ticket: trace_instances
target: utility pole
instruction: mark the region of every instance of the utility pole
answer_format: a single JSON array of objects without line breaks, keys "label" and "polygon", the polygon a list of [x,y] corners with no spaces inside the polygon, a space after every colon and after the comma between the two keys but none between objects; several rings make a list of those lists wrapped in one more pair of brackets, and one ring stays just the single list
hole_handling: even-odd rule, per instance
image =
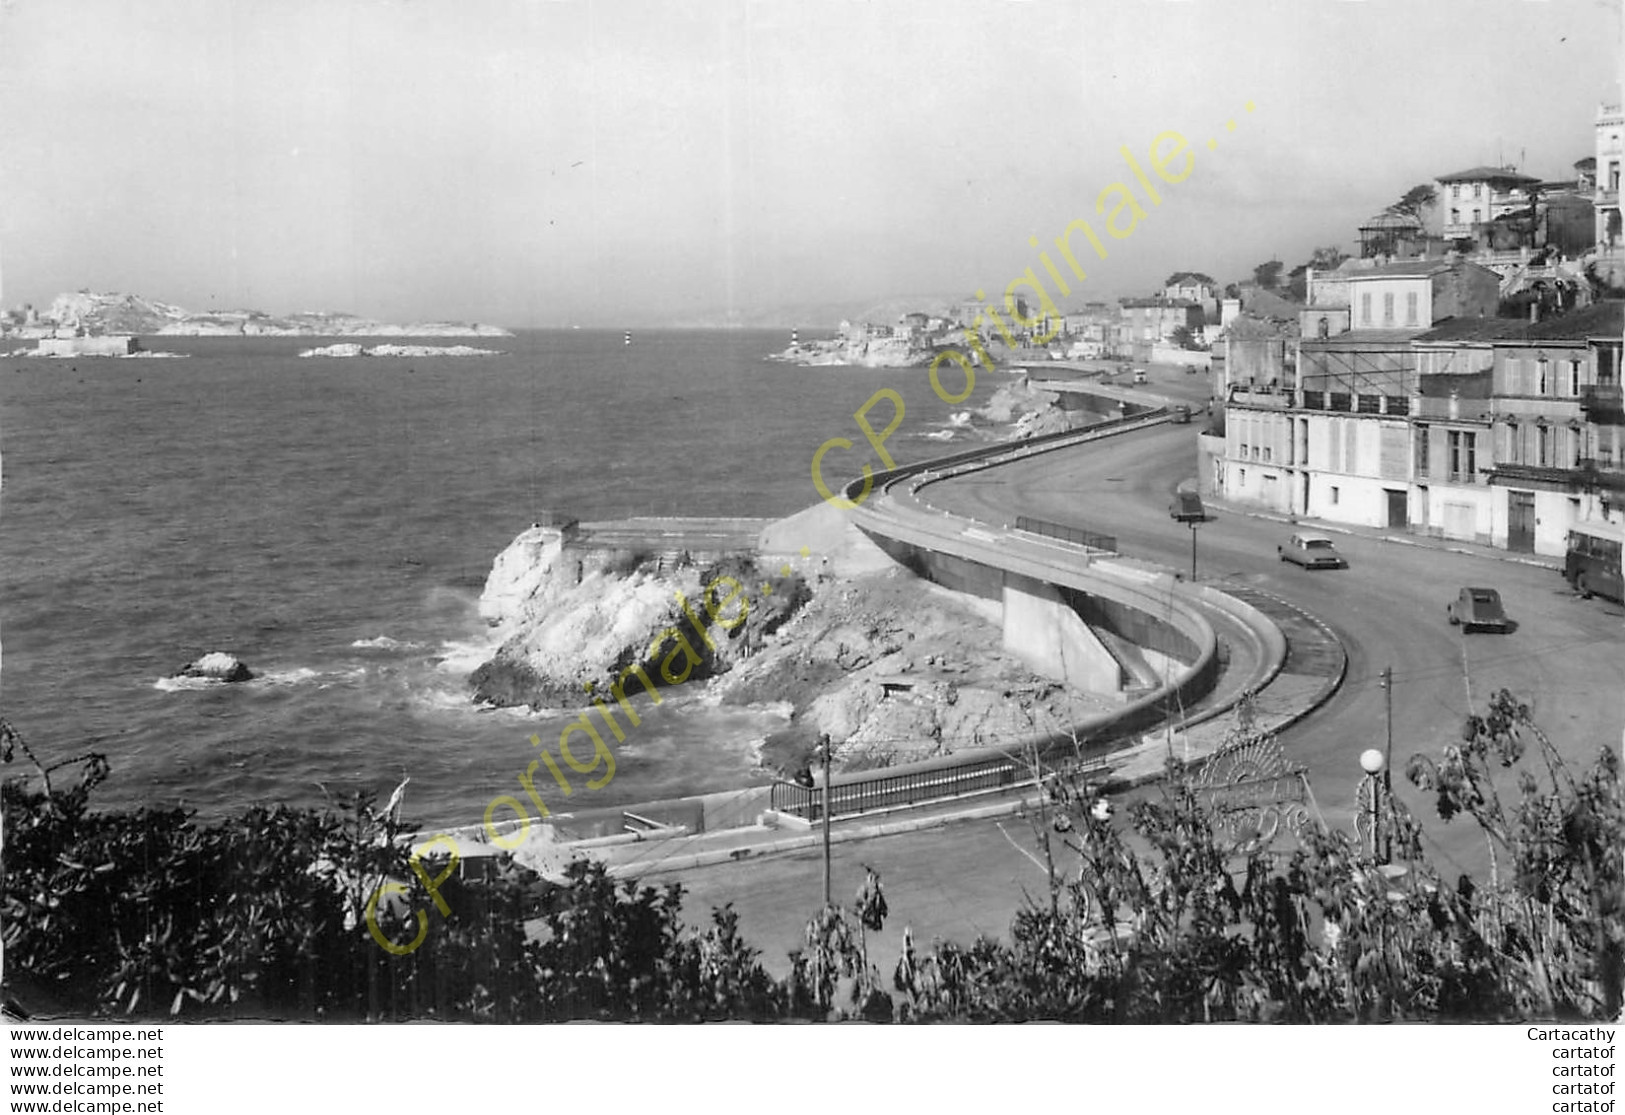
[{"label": "utility pole", "polygon": [[[1385,691],[1386,705],[1386,737],[1385,760],[1383,768],[1381,792],[1389,809],[1392,810],[1391,797],[1391,782],[1393,731],[1393,674],[1391,665],[1384,667],[1382,675],[1382,684]],[[1387,863],[1391,861],[1392,827],[1391,822],[1384,836],[1384,849],[1381,862]]]},{"label": "utility pole", "polygon": [[822,811],[823,849],[823,901],[826,908],[832,906],[831,829],[831,752],[830,739],[827,733],[821,735],[820,742],[823,776],[823,807]]},{"label": "utility pole", "polygon": [[1188,524],[1191,531],[1191,578],[1192,584],[1197,580],[1197,524],[1193,521]]}]

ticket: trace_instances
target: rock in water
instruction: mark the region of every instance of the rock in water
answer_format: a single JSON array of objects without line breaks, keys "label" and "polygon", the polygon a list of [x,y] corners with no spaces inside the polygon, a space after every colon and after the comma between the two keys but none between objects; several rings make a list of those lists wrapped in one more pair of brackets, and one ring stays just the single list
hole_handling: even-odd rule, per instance
[{"label": "rock in water", "polygon": [[240,682],[250,680],[255,676],[242,661],[232,655],[221,652],[211,652],[189,663],[172,676],[176,677],[203,678],[217,680],[224,682]]}]

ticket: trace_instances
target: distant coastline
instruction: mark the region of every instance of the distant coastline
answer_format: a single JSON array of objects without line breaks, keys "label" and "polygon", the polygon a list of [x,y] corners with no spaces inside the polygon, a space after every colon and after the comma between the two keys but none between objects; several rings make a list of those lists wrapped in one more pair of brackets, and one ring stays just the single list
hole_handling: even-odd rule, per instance
[{"label": "distant coastline", "polygon": [[0,314],[0,336],[29,339],[112,336],[282,336],[321,337],[512,337],[513,333],[496,325],[454,322],[385,323],[342,312],[314,311],[277,316],[253,309],[195,312],[172,304],[125,293],[99,293],[86,290],[58,295],[47,309],[37,311],[28,306]]}]

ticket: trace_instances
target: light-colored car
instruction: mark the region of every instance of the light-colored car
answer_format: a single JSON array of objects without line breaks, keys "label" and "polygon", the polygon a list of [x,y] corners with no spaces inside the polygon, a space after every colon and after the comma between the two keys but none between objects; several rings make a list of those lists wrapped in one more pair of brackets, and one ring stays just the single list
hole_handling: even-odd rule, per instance
[{"label": "light-colored car", "polygon": [[1137,385],[1147,383],[1147,373],[1145,369],[1136,369],[1133,373],[1132,382]]},{"label": "light-colored car", "polygon": [[1292,536],[1286,544],[1278,547],[1278,555],[1283,562],[1289,561],[1306,568],[1347,568],[1348,562],[1336,549],[1331,539],[1324,535],[1306,532],[1300,532]]},{"label": "light-colored car", "polygon": [[1495,589],[1479,587],[1463,587],[1447,607],[1447,616],[1450,624],[1462,626],[1464,633],[1477,629],[1498,631],[1504,633],[1509,630],[1509,622],[1498,593]]}]

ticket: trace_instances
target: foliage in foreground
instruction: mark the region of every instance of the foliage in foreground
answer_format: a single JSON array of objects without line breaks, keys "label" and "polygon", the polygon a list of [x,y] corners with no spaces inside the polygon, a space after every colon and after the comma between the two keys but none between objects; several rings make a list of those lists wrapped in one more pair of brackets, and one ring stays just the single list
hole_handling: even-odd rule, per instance
[{"label": "foliage in foreground", "polygon": [[[39,768],[41,789],[17,778],[4,783],[4,937],[8,997],[33,1013],[112,1017],[690,1021],[744,1019],[1138,1022],[1615,1019],[1622,1005],[1625,820],[1616,754],[1606,748],[1583,774],[1571,774],[1524,707],[1503,691],[1438,758],[1413,757],[1406,775],[1434,795],[1441,818],[1469,817],[1482,828],[1494,854],[1491,880],[1443,880],[1421,853],[1418,827],[1391,798],[1383,821],[1395,862],[1386,866],[1348,834],[1310,830],[1290,853],[1235,844],[1196,788],[1174,778],[1160,800],[1136,805],[1125,828],[1095,814],[1085,793],[1054,782],[1039,837],[1051,870],[1049,892],[1018,915],[1007,940],[917,947],[908,930],[890,985],[868,958],[870,935],[882,931],[889,912],[877,874],[869,872],[852,908],[827,907],[814,917],[783,981],[768,975],[727,907],[702,932],[680,921],[681,890],[614,882],[597,863],[573,863],[563,886],[549,889],[512,867],[446,887],[452,911],[410,955],[386,955],[364,926],[365,903],[380,879],[413,879],[392,822],[359,797],[336,812],[263,809],[206,827],[179,811],[89,812],[89,793],[108,771],[99,755]],[[416,885],[407,904],[378,911],[389,940],[412,938],[411,904],[433,908]],[[75,786],[53,788],[49,772],[82,763]],[[5,760],[25,744],[0,721]]]}]

